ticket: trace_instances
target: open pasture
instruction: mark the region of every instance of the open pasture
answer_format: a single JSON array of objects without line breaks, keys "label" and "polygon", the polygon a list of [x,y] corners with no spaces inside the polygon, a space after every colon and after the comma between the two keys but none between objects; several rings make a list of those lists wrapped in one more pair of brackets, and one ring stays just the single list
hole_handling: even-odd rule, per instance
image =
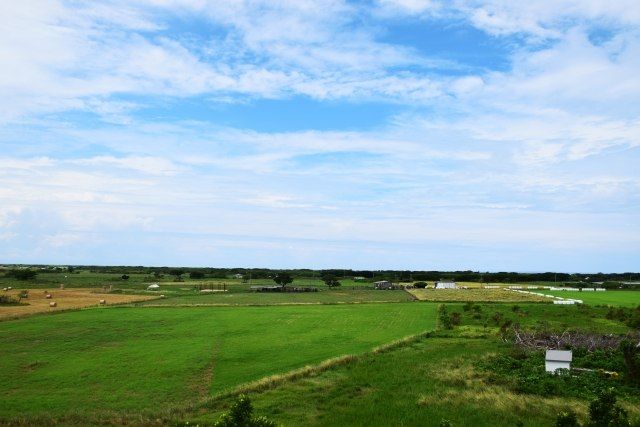
[{"label": "open pasture", "polygon": [[610,290],[602,292],[588,291],[549,291],[545,290],[544,293],[565,298],[578,299],[583,301],[583,303],[593,305],[606,305],[630,307],[634,307],[640,304],[640,291],[626,290]]},{"label": "open pasture", "polygon": [[329,304],[352,303],[383,302],[403,302],[415,300],[413,296],[407,292],[402,290],[387,291],[383,290],[324,290],[317,292],[293,293],[265,292],[219,293],[201,293],[171,297],[145,302],[141,305],[164,306],[187,306],[210,305],[266,305],[299,304]]},{"label": "open pasture", "polygon": [[[81,308],[93,306],[98,306],[100,300],[105,300],[107,304],[120,304],[147,300],[157,298],[157,296],[153,295],[113,294],[102,293],[98,293],[91,289],[51,289],[49,293],[53,297],[47,300],[45,290],[39,289],[29,289],[29,294],[28,298],[22,300],[23,305],[0,306],[0,320],[38,313],[56,312],[57,311]],[[16,298],[21,291],[13,289],[2,293],[10,296]],[[58,306],[54,307],[48,306],[51,302],[55,302]]]},{"label": "open pasture", "polygon": [[552,300],[541,296],[527,294],[523,294],[502,289],[413,289],[408,291],[418,299],[423,301],[444,302],[548,302]]},{"label": "open pasture", "polygon": [[55,316],[37,316],[0,323],[0,335],[3,339],[0,355],[0,420],[27,414],[31,417],[46,414],[53,416],[82,412],[93,417],[111,413],[159,411],[169,406],[198,402],[211,394],[245,382],[280,373],[340,355],[359,353],[381,344],[435,327],[436,306],[432,304],[361,304],[313,306],[148,308],[119,307],[68,312]]}]

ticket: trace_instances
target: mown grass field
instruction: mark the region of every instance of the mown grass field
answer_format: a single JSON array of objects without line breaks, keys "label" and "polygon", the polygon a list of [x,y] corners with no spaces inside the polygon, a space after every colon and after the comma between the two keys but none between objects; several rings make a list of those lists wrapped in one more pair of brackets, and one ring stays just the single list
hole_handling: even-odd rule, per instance
[{"label": "mown grass field", "polygon": [[634,307],[640,304],[640,291],[622,290],[613,290],[601,292],[559,291],[549,291],[545,290],[544,293],[565,298],[577,299],[582,300],[585,304],[596,305],[606,305],[630,307]]},{"label": "mown grass field", "polygon": [[325,290],[317,292],[297,293],[274,293],[268,292],[260,293],[254,292],[232,293],[201,293],[171,297],[144,302],[140,305],[166,306],[187,305],[269,305],[292,304],[327,304],[381,302],[400,302],[413,301],[414,297],[409,293],[402,290],[388,291],[387,290]]},{"label": "mown grass field", "polygon": [[47,414],[55,417],[78,412],[94,418],[101,414],[149,412],[196,402],[212,394],[264,376],[283,372],[339,355],[362,352],[394,339],[434,328],[437,308],[431,304],[360,304],[355,305],[243,307],[135,308],[118,307],[86,310],[0,322],[0,335],[4,344],[0,348],[0,420],[27,414],[31,417]]},{"label": "mown grass field", "polygon": [[[40,289],[30,289],[29,296],[21,301],[22,305],[0,306],[0,320],[19,317],[39,313],[52,313],[60,311],[95,306],[99,305],[100,300],[105,300],[106,304],[121,304],[158,298],[157,295],[110,294],[100,293],[90,289],[82,289],[75,288],[71,289],[53,289],[47,292]],[[0,291],[0,294],[12,297],[17,298],[20,291],[15,289],[10,291],[4,292]],[[50,302],[54,302],[58,305],[55,307],[50,307]],[[51,295],[51,299],[46,298],[47,294]]]},{"label": "mown grass field", "polygon": [[423,301],[444,302],[465,302],[469,301],[480,302],[551,302],[549,298],[528,294],[523,294],[502,289],[413,289],[408,291],[418,299]]}]

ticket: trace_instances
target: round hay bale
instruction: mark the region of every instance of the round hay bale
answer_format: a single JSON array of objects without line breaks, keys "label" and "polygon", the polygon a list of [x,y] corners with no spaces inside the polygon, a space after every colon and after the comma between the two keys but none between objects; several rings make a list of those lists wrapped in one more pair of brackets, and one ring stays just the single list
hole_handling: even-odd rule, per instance
[{"label": "round hay bale", "polygon": [[100,306],[101,305],[106,305],[106,300],[102,299],[99,301]]},{"label": "round hay bale", "polygon": [[160,298],[164,299],[165,297],[165,295],[160,295]]},{"label": "round hay bale", "polygon": [[52,298],[52,294],[46,294],[46,299],[51,299]]},{"label": "round hay bale", "polygon": [[50,302],[49,305],[49,307],[57,307],[57,303],[55,302]]}]

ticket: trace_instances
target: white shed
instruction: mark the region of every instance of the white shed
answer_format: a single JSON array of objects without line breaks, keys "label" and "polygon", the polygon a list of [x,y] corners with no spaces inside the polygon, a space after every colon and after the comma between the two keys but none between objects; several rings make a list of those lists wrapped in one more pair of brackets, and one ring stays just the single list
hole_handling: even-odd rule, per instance
[{"label": "white shed", "polygon": [[451,282],[439,281],[435,283],[435,289],[457,289],[457,286],[455,282]]},{"label": "white shed", "polygon": [[547,350],[546,354],[545,363],[545,368],[546,372],[555,373],[559,369],[570,369],[570,365],[572,360],[572,351],[556,350]]}]

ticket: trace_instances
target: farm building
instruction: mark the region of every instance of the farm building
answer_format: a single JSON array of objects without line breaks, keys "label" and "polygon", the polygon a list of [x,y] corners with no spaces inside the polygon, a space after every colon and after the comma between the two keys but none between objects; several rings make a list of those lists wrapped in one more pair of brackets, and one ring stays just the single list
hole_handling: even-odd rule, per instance
[{"label": "farm building", "polygon": [[546,354],[545,363],[545,368],[546,372],[552,373],[556,373],[557,369],[570,369],[570,364],[572,360],[572,351],[556,350],[547,350]]},{"label": "farm building", "polygon": [[235,273],[233,277],[236,279],[242,279],[243,277],[243,275],[239,273],[236,274]]},{"label": "farm building", "polygon": [[252,286],[250,287],[251,291],[258,292],[280,292],[282,287],[273,285],[269,286],[261,285],[263,286]]},{"label": "farm building", "polygon": [[394,284],[388,281],[384,280],[380,281],[374,282],[374,288],[380,290],[387,290],[394,289],[396,288]]},{"label": "farm building", "polygon": [[457,289],[457,286],[455,282],[441,281],[439,281],[435,283],[435,289]]}]

